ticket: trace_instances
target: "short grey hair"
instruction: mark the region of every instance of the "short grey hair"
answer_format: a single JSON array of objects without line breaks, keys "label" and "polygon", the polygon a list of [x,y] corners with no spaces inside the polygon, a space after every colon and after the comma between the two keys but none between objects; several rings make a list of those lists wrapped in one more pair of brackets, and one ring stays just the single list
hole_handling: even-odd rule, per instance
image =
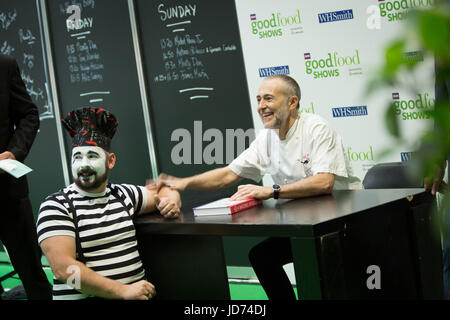
[{"label": "short grey hair", "polygon": [[[301,96],[301,91],[299,86],[296,80],[291,77],[287,75],[280,74],[278,75],[267,76],[266,80],[277,79],[279,79],[283,81],[285,85],[285,92],[287,96],[297,96],[300,102]],[[299,101],[296,108],[299,109]]]}]

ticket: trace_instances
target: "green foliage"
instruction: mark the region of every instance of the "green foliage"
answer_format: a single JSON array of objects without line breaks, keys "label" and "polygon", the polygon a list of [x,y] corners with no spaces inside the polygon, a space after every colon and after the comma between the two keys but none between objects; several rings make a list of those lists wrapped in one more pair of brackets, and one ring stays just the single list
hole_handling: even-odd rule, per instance
[{"label": "green foliage", "polygon": [[[413,78],[412,72],[423,62],[418,59],[410,59],[405,53],[412,47],[418,47],[424,57],[434,56],[437,68],[436,77],[437,83],[450,79],[450,5],[437,4],[430,9],[409,11],[406,21],[406,27],[400,38],[392,42],[385,50],[385,62],[368,87],[368,94],[375,94],[382,86],[400,87],[404,86],[404,78]],[[423,177],[428,177],[432,179],[442,172],[442,166],[450,153],[450,106],[449,97],[442,99],[436,99],[434,109],[430,113],[434,122],[423,133],[420,140],[420,147],[414,155],[411,165],[411,173]],[[396,141],[400,142],[404,140],[393,105],[386,106],[385,120],[386,128]],[[450,206],[450,189],[447,187],[444,204]],[[413,92],[416,88],[409,87]]]},{"label": "green foliage", "polygon": [[412,21],[417,27],[421,42],[423,43],[424,48],[434,53],[435,56],[439,59],[446,59],[448,63],[450,47],[450,16],[448,7],[441,6],[429,11],[415,11],[413,15],[411,15]]},{"label": "green foliage", "polygon": [[390,103],[390,104],[386,110],[385,117],[385,121],[387,129],[390,134],[396,138],[400,138],[400,131],[398,121],[395,110],[395,106],[394,103]]}]

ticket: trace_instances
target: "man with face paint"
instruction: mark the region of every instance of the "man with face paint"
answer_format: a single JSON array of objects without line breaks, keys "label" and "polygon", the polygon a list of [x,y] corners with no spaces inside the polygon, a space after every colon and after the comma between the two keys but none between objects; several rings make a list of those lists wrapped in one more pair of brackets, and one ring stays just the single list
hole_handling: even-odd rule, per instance
[{"label": "man with face paint", "polygon": [[102,186],[108,179],[109,168],[108,167],[107,156],[111,157],[110,153],[107,155],[105,151],[98,147],[77,147],[72,149],[72,176],[76,185],[80,188],[89,191],[94,191]]},{"label": "man with face paint", "polygon": [[[331,193],[333,189],[360,189],[362,185],[358,178],[354,176],[344,150],[341,137],[332,130],[322,117],[312,114],[299,113],[300,89],[298,83],[291,77],[284,75],[268,76],[262,83],[256,97],[258,105],[257,109],[266,130],[262,130],[248,148],[227,166],[190,177],[180,178],[160,174],[158,186],[168,186],[181,191],[186,189],[213,190],[229,187],[244,178],[260,181],[264,174],[269,174],[276,183],[272,186],[263,186],[252,184],[240,185],[236,193],[231,196],[231,200],[282,198],[298,198]],[[289,238],[269,238],[251,249],[249,256],[250,261],[260,282],[270,299],[295,299],[293,288],[282,266],[293,261]]]},{"label": "man with face paint", "polygon": [[51,266],[54,274],[53,300],[84,299],[92,296],[109,299],[128,299],[147,300],[152,298],[156,293],[154,285],[147,281],[141,259],[138,251],[133,219],[138,215],[158,210],[166,219],[178,218],[181,206],[179,193],[167,187],[158,190],[154,187],[147,187],[124,184],[113,184],[108,182],[109,171],[114,167],[116,160],[115,154],[110,152],[111,140],[115,133],[118,123],[114,115],[103,109],[85,108],[70,112],[62,121],[72,138],[71,172],[74,183],[46,198],[41,205],[37,225],[39,243]]}]

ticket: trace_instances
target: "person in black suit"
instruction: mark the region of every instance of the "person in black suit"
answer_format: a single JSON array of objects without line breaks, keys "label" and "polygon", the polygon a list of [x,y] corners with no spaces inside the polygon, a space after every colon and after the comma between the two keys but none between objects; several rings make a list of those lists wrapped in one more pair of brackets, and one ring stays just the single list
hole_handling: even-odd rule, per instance
[{"label": "person in black suit", "polygon": [[[41,266],[41,252],[38,245],[36,228],[30,200],[28,196],[28,184],[25,176],[17,179],[4,172],[0,172],[0,239],[7,249],[14,269],[18,273],[27,295],[27,299],[51,299],[51,287]],[[38,109],[31,99],[21,78],[18,66],[14,58],[0,54],[0,160],[13,159],[23,162],[29,152],[38,130],[40,122]]]}]

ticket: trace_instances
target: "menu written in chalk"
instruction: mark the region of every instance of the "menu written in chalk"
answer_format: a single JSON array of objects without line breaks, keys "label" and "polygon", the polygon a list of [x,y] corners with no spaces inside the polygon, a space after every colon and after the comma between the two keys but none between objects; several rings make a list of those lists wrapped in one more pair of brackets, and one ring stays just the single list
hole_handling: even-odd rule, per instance
[{"label": "menu written in chalk", "polygon": [[65,186],[61,156],[58,139],[53,105],[51,97],[50,87],[45,55],[45,47],[42,34],[42,23],[39,12],[39,1],[1,0],[0,5],[0,53],[15,57],[25,86],[32,100],[38,108],[40,120],[40,127],[29,154],[24,162],[34,169],[27,177],[30,189],[30,198],[35,216],[42,200],[48,195]]},{"label": "menu written in chalk", "polygon": [[14,56],[20,68],[22,78],[29,94],[32,99],[38,107],[40,115],[40,119],[54,118],[53,106],[50,97],[47,71],[44,64],[43,46],[37,4],[33,1],[29,1],[21,2],[9,0],[3,0],[0,4],[0,28],[2,37],[0,39],[0,52],[4,54]]},{"label": "menu written in chalk", "polygon": [[[236,156],[238,150],[230,157],[230,150],[226,150],[226,130],[247,130],[253,127],[248,91],[234,1],[210,1],[206,0],[178,1],[155,1],[137,0],[136,11],[143,52],[145,72],[149,89],[151,112],[160,171],[179,176],[187,176],[225,165],[228,161]],[[212,152],[210,143],[218,142]],[[251,138],[246,138],[246,147],[250,142]]]},{"label": "menu written in chalk", "polygon": [[[89,0],[81,1],[53,0],[46,2],[49,17],[52,42],[54,50],[56,77],[62,115],[82,107],[104,108],[110,111],[117,117],[119,124],[117,131],[112,141],[112,151],[117,155],[117,162],[110,174],[111,183],[120,183],[144,184],[146,179],[152,176],[148,144],[138,80],[127,0]],[[70,159],[71,144],[68,134],[64,133],[69,159]]]},{"label": "menu written in chalk", "polygon": [[[192,25],[192,20],[179,21],[181,22],[167,23],[166,26],[173,33],[167,37],[162,37],[160,40],[161,53],[164,66],[164,70],[161,74],[156,74],[153,80],[155,82],[165,82],[181,80],[210,80],[204,61],[203,56],[229,51],[237,51],[236,44],[215,43],[211,46],[212,41],[203,39],[202,34],[198,33],[189,34],[186,29]],[[197,11],[197,4],[178,5],[174,7],[167,7],[161,2],[157,7],[159,17],[162,22],[169,21],[173,19],[188,19],[196,17]],[[207,9],[205,5],[204,9]]]},{"label": "menu written in chalk", "polygon": [[[60,5],[60,11],[63,15],[74,12],[75,14],[68,17],[66,21],[66,31],[74,41],[69,42],[65,45],[66,50],[70,83],[78,83],[101,82],[104,80],[102,72],[105,67],[102,61],[102,56],[96,41],[90,37],[93,26],[94,17],[87,17],[81,18],[81,5],[70,5],[65,7]],[[95,1],[90,1],[87,6],[85,2],[83,6],[93,8],[95,5]]]}]

